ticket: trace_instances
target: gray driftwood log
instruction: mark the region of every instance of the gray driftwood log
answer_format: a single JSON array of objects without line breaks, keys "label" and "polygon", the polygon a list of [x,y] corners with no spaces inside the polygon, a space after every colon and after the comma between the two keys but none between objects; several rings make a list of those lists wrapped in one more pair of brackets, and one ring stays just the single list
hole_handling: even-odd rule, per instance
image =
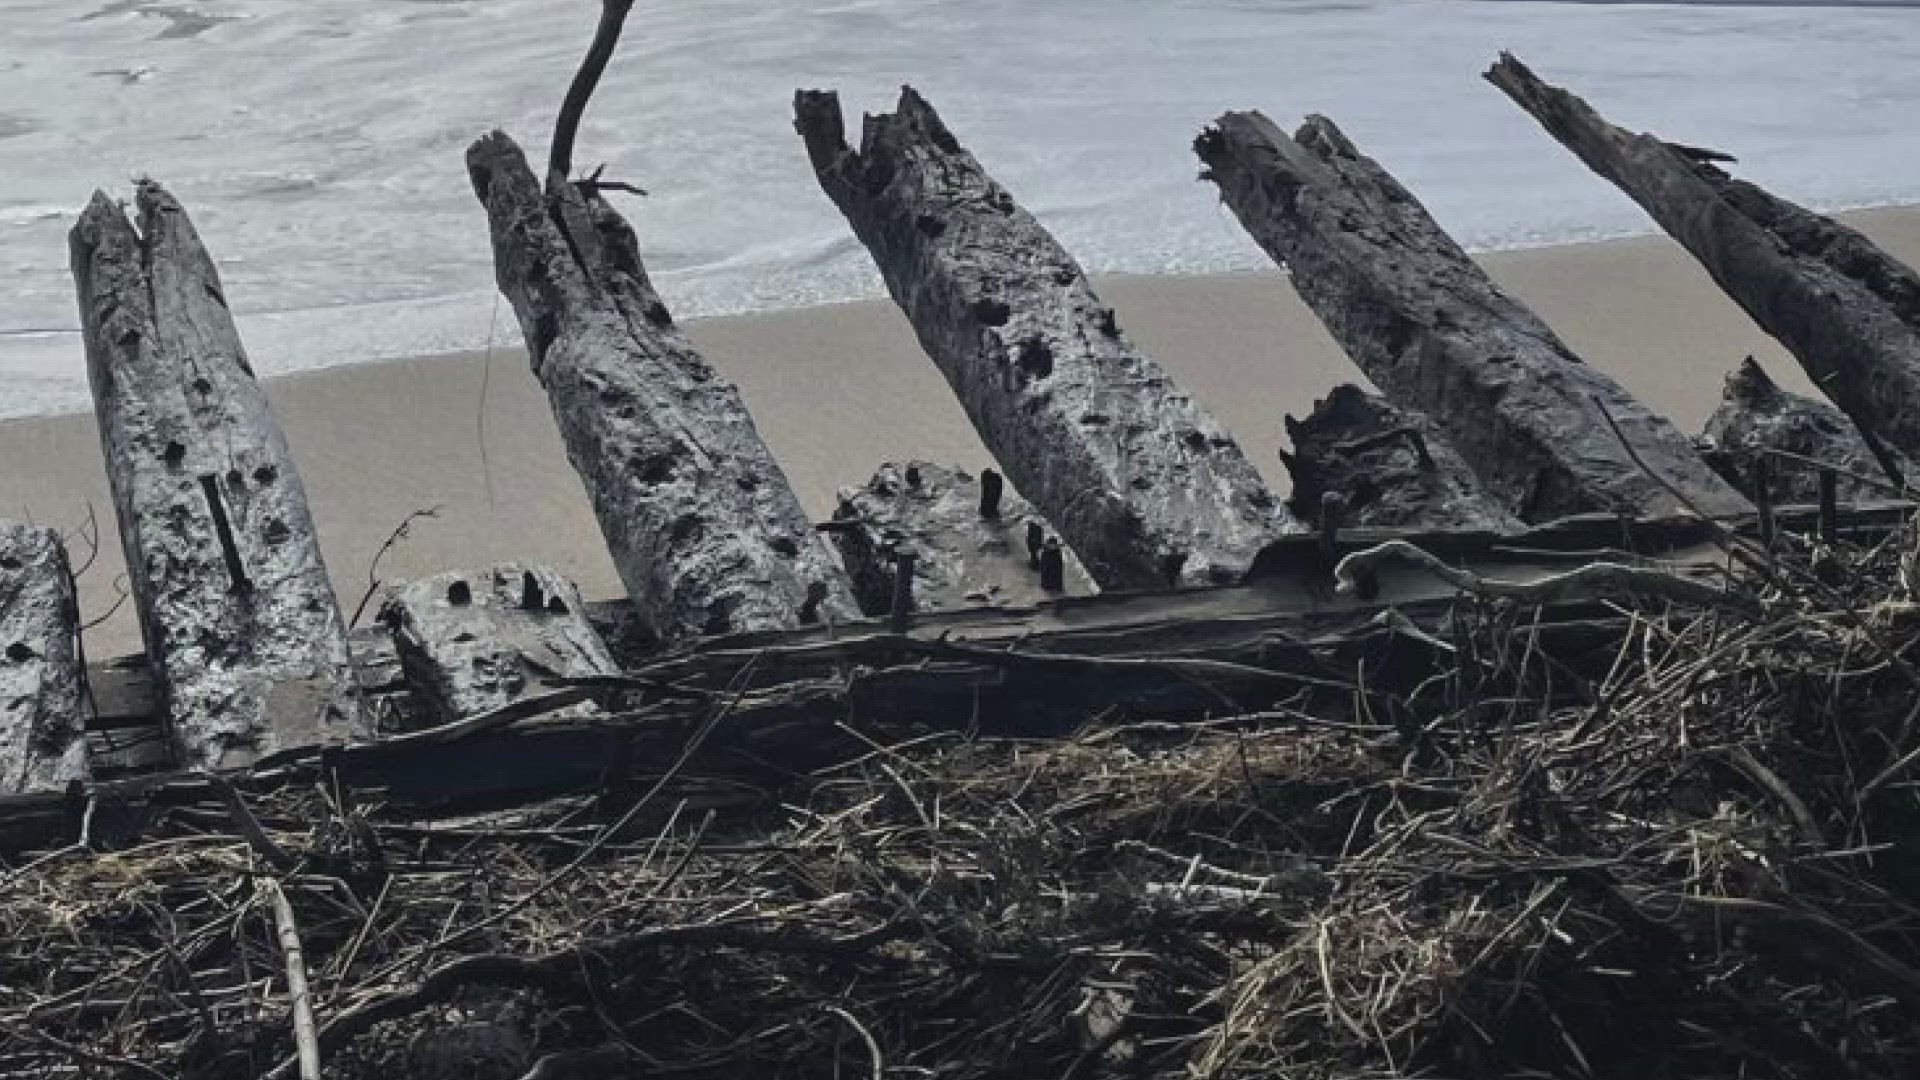
[{"label": "gray driftwood log", "polygon": [[70,235],[91,387],[131,585],[151,661],[162,680],[175,752],[191,767],[227,768],[298,747],[352,740],[367,734],[348,670],[347,640],[295,465],[235,330],[215,266],[180,205],[160,185],[144,180],[137,188],[139,231],[111,198],[98,192]]},{"label": "gray driftwood log", "polygon": [[894,113],[867,117],[859,151],[847,146],[840,104],[833,93],[802,91],[796,95],[796,123],[821,184],[876,260],[886,284],[1007,477],[1053,523],[1101,587],[1135,589],[1236,580],[1267,541],[1298,528],[1227,431],[1124,335],[1071,256],[962,148],[928,103],[908,88]]},{"label": "gray driftwood log", "polygon": [[1498,288],[1392,175],[1363,154],[1325,117],[1311,116],[1292,138],[1259,112],[1226,113],[1194,144],[1221,196],[1257,242],[1290,271],[1296,290],[1380,391],[1395,405],[1430,416],[1503,507],[1528,522],[1595,510],[1654,516],[1683,512],[1683,506],[1639,465],[1605,419],[1609,415],[1642,460],[1709,514],[1749,512],[1748,502],[1704,464],[1685,434],[1638,402],[1608,376],[1581,361],[1536,315]]},{"label": "gray driftwood log", "polygon": [[1336,496],[1340,525],[1445,529],[1484,529],[1498,532],[1519,531],[1523,523],[1494,498],[1428,417],[1400,409],[1352,384],[1341,384],[1319,402],[1304,421],[1288,416],[1284,424],[1294,450],[1280,454],[1293,479],[1292,509],[1301,519],[1319,520],[1327,495]]},{"label": "gray driftwood log", "polygon": [[1899,457],[1882,451],[1889,447],[1911,457],[1920,453],[1920,277],[1855,231],[1730,176],[1713,162],[1729,158],[1622,129],[1605,121],[1580,97],[1544,82],[1511,54],[1504,54],[1485,76],[1543,125],[1551,135],[1644,208],[1657,223],[1693,255],[1731,298],[1796,357],[1819,389],[1852,418],[1885,469],[1897,477]]},{"label": "gray driftwood log", "polygon": [[[923,462],[883,465],[863,487],[842,490],[832,533],[865,614],[876,618],[889,612],[895,586],[894,553],[904,550],[913,553],[912,610],[927,611],[986,606],[1030,606],[1056,595],[1041,588],[1037,551],[1029,551],[1029,528],[1039,527],[1043,544],[1052,531],[1031,505],[1012,491],[1002,491],[994,515],[983,514],[981,483],[967,471]],[[1098,591],[1076,558],[1065,551],[1065,595],[1089,595]]]},{"label": "gray driftwood log", "polygon": [[429,718],[443,723],[493,710],[517,700],[545,679],[611,676],[621,670],[588,618],[575,584],[550,566],[506,562],[475,573],[445,573],[397,587],[382,608],[381,619],[391,629],[398,655],[417,704]]},{"label": "gray driftwood log", "polygon": [[0,795],[59,790],[89,777],[84,728],[89,709],[85,674],[79,651],[76,601],[66,552],[57,534],[49,529],[0,522]]},{"label": "gray driftwood log", "polygon": [[1752,498],[1757,459],[1766,454],[1771,502],[1780,503],[1813,503],[1818,500],[1820,465],[1835,470],[1837,498],[1850,502],[1882,499],[1894,496],[1876,458],[1852,421],[1831,404],[1786,391],[1775,383],[1751,355],[1726,379],[1722,402],[1706,422],[1702,439],[1709,460],[1733,483]]},{"label": "gray driftwood log", "polygon": [[633,231],[599,194],[554,175],[542,189],[517,144],[496,131],[475,143],[466,155],[473,187],[489,216],[498,284],[519,317],[534,373],[545,389],[573,466],[585,484],[618,571],[646,628],[663,640],[858,617],[848,582],[757,431],[739,392],[691,347],[648,280]]}]

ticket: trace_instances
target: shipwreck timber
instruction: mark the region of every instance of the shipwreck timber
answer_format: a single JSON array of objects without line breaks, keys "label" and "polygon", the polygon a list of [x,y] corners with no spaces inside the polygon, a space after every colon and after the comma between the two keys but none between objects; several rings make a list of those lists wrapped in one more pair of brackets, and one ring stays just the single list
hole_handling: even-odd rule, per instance
[{"label": "shipwreck timber", "polygon": [[1889,477],[1902,479],[1896,454],[1920,455],[1920,277],[1855,231],[1730,176],[1707,155],[1648,134],[1634,134],[1609,123],[1577,95],[1544,82],[1514,56],[1505,53],[1485,75],[1592,169],[1618,186],[1697,259],[1728,296],[1796,357],[1817,387],[1854,421]]},{"label": "shipwreck timber", "polygon": [[551,567],[506,562],[475,573],[447,573],[412,582],[395,589],[381,611],[420,712],[436,722],[450,722],[503,707],[533,691],[547,678],[586,678],[616,675],[620,670],[601,637],[586,617],[585,605],[573,583]]},{"label": "shipwreck timber", "polygon": [[852,580],[864,613],[875,618],[890,612],[900,585],[897,555],[905,552],[912,560],[906,608],[911,611],[949,610],[974,606],[1027,606],[1053,595],[1088,595],[1098,590],[1070,552],[1060,552],[1063,589],[1055,591],[1043,587],[1041,562],[1053,538],[1045,520],[990,469],[978,479],[964,470],[923,462],[883,465],[863,487],[842,490],[830,533]]},{"label": "shipwreck timber", "polygon": [[[1357,150],[1329,119],[1311,116],[1292,139],[1261,113],[1230,112],[1201,135],[1194,146],[1226,203],[1264,250],[1290,270],[1296,290],[1375,385],[1398,407],[1430,416],[1506,511],[1529,522],[1590,510],[1655,515],[1681,511],[1670,484],[1706,513],[1739,513],[1747,501],[1710,470],[1681,432],[1633,399],[1613,380],[1580,360],[1532,312],[1500,290],[1391,175]],[[1635,454],[1660,476],[1648,476]]]},{"label": "shipwreck timber", "polygon": [[631,227],[600,195],[555,174],[543,190],[514,141],[497,131],[473,144],[466,157],[473,187],[490,220],[498,284],[519,317],[534,373],[546,390],[571,461],[586,487],[615,563],[643,625],[661,640],[853,618],[859,613],[845,575],[815,531],[733,385],[716,373],[685,339],[650,284]]},{"label": "shipwreck timber", "polygon": [[205,768],[241,766],[259,756],[363,737],[367,732],[349,679],[345,628],[326,572],[297,469],[235,330],[215,266],[181,206],[158,184],[144,180],[137,187],[138,231],[115,201],[98,192],[71,232],[71,246],[90,380],[129,576],[149,656],[163,684],[174,750],[184,762]]},{"label": "shipwreck timber", "polygon": [[62,790],[89,777],[84,731],[90,710],[85,673],[80,659],[77,609],[65,547],[52,530],[0,522],[0,795]]},{"label": "shipwreck timber", "polygon": [[833,93],[802,91],[795,98],[796,121],[821,185],[871,252],[891,292],[1009,480],[1053,523],[1102,589],[1219,583],[1237,579],[1264,544],[1299,527],[1269,491],[1230,434],[1125,336],[1074,260],[961,146],[928,102],[908,87],[892,114],[867,117],[860,150],[847,146],[840,103]]},{"label": "shipwreck timber", "polygon": [[1764,478],[1770,487],[1765,497],[1777,503],[1812,503],[1821,499],[1822,470],[1833,473],[1836,498],[1849,502],[1883,498],[1898,491],[1881,473],[1877,458],[1850,419],[1831,404],[1792,393],[1777,385],[1751,355],[1726,380],[1722,402],[1705,424],[1702,438],[1712,464],[1752,499],[1757,478]]},{"label": "shipwreck timber", "polygon": [[1295,483],[1290,508],[1303,519],[1319,521],[1328,506],[1338,506],[1338,522],[1322,522],[1323,527],[1372,526],[1517,532],[1524,524],[1492,495],[1426,415],[1402,410],[1354,385],[1342,383],[1318,402],[1305,420],[1286,417],[1285,428],[1294,450],[1280,454]]}]

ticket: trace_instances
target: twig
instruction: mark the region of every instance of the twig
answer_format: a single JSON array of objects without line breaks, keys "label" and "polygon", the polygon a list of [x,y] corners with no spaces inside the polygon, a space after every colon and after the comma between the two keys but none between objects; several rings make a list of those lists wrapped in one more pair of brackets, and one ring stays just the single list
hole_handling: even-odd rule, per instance
[{"label": "twig", "polygon": [[299,1072],[302,1080],[321,1080],[321,1061],[302,945],[291,906],[278,882],[267,877],[260,882],[273,912],[279,944],[285,961]]},{"label": "twig", "polygon": [[885,1069],[884,1057],[875,1038],[863,1024],[847,1010],[833,1004],[824,1004],[822,1008],[838,1017],[851,1027],[863,1041],[868,1052],[873,1080],[883,1080]]},{"label": "twig", "polygon": [[435,506],[410,512],[382,543],[371,560],[367,572],[368,584],[348,624],[349,628],[357,626],[366,607],[382,583],[377,575],[380,562],[390,549],[409,535],[411,525],[418,519],[438,517],[441,506]]},{"label": "twig", "polygon": [[585,109],[612,55],[632,5],[632,0],[603,0],[602,11],[593,40],[566,92],[556,119],[548,166],[549,184],[554,176],[563,180],[572,172],[572,154],[579,124]]},{"label": "twig", "polygon": [[1459,589],[1479,596],[1542,605],[1569,600],[1646,594],[1696,606],[1731,609],[1754,618],[1761,614],[1757,603],[1715,586],[1657,569],[1606,562],[1594,563],[1531,582],[1515,582],[1490,579],[1452,566],[1408,541],[1392,540],[1345,556],[1334,569],[1339,592],[1354,592],[1360,578],[1380,564],[1395,561],[1413,563]]}]

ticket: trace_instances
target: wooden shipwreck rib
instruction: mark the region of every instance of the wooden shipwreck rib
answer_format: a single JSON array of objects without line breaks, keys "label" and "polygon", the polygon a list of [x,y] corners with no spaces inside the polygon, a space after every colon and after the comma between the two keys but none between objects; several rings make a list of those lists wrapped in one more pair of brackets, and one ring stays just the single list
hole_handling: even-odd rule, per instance
[{"label": "wooden shipwreck rib", "polygon": [[1657,516],[1682,510],[1668,484],[1707,514],[1738,514],[1750,505],[1707,466],[1681,431],[1637,402],[1609,377],[1581,361],[1532,312],[1500,290],[1391,175],[1356,149],[1328,118],[1312,116],[1291,139],[1259,112],[1225,113],[1194,145],[1225,202],[1267,253],[1291,270],[1294,287],[1374,384],[1399,408],[1429,415],[1507,513],[1532,522],[1593,510]]},{"label": "wooden shipwreck rib", "polygon": [[89,774],[84,729],[89,710],[86,679],[79,653],[77,607],[65,547],[53,530],[0,523],[0,795],[61,790],[86,780]]},{"label": "wooden shipwreck rib", "polygon": [[1329,526],[1375,526],[1455,530],[1520,531],[1524,524],[1492,495],[1430,419],[1423,414],[1403,410],[1351,384],[1342,384],[1317,403],[1304,421],[1286,417],[1286,432],[1295,449],[1280,454],[1295,484],[1289,504],[1297,516]]},{"label": "wooden shipwreck rib", "polygon": [[1818,388],[1855,422],[1891,478],[1901,479],[1900,464],[1888,448],[1905,455],[1920,454],[1920,277],[1855,231],[1730,176],[1701,152],[1611,125],[1575,94],[1543,82],[1516,57],[1506,53],[1485,75],[1593,170],[1617,185],[1696,258],[1726,293],[1797,358]]},{"label": "wooden shipwreck rib", "polygon": [[352,689],[344,624],[326,573],[297,468],[245,355],[212,260],[180,205],[156,182],[138,184],[139,230],[111,198],[98,192],[71,232],[71,252],[96,413],[131,586],[149,656],[160,681],[174,747],[184,764],[228,769],[295,748],[364,737],[368,731]]},{"label": "wooden shipwreck rib", "polygon": [[642,624],[662,640],[858,617],[848,580],[804,513],[784,474],[759,435],[735,386],[717,374],[685,339],[649,282],[632,229],[598,192],[553,174],[543,190],[514,141],[497,131],[473,144],[466,157],[472,184],[490,220],[498,282],[519,317],[534,373],[547,392],[570,459],[585,484],[615,564]]},{"label": "wooden shipwreck rib", "polygon": [[1007,477],[1053,524],[1103,590],[1235,581],[1269,540],[1298,528],[1228,432],[1125,336],[1072,257],[965,151],[925,99],[907,87],[894,113],[867,117],[859,151],[847,146],[839,98],[831,93],[801,91],[795,98],[796,122],[821,185],[871,252],[895,298]]}]

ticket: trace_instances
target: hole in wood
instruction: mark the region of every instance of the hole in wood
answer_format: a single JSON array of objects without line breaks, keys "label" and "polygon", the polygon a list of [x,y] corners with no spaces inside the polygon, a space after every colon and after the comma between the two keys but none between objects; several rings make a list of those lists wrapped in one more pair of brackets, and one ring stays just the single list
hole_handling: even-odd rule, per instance
[{"label": "hole in wood", "polygon": [[1053,353],[1047,343],[1039,339],[1027,339],[1020,345],[1017,362],[1021,370],[1029,376],[1037,379],[1049,376],[1053,369]]},{"label": "hole in wood", "polygon": [[204,396],[210,394],[212,389],[212,385],[209,380],[202,378],[197,378],[192,381],[192,387],[194,391]]},{"label": "hole in wood", "polygon": [[983,298],[972,302],[971,313],[976,321],[987,327],[996,327],[1003,326],[1009,322],[1012,309],[1003,301],[997,298]]},{"label": "hole in wood", "polygon": [[263,484],[270,483],[277,479],[277,470],[271,465],[262,465],[255,469],[252,475],[256,483]]},{"label": "hole in wood", "polygon": [[546,603],[546,609],[549,613],[557,615],[565,615],[569,613],[569,608],[565,601],[558,596],[550,596]]},{"label": "hole in wood", "polygon": [[275,518],[268,521],[263,530],[263,538],[271,545],[280,545],[292,537],[292,529],[282,520]]},{"label": "hole in wood", "polygon": [[523,572],[521,606],[525,610],[540,610],[544,605],[545,599],[543,590],[536,575],[530,571]]},{"label": "hole in wood", "polygon": [[169,467],[177,467],[183,462],[186,455],[186,446],[176,441],[169,441],[165,446],[162,454],[163,460]]},{"label": "hole in wood", "polygon": [[33,659],[37,655],[31,647],[21,642],[15,642],[8,645],[6,655],[9,660],[18,663],[23,663]]},{"label": "hole in wood", "polygon": [[472,593],[470,585],[465,580],[456,580],[447,587],[447,601],[454,606],[464,606],[472,602]]},{"label": "hole in wood", "polygon": [[769,546],[778,553],[787,557],[796,557],[799,552],[798,545],[793,539],[786,537],[777,537],[769,541]]},{"label": "hole in wood", "polygon": [[229,591],[236,594],[246,594],[252,589],[219,488],[218,478],[210,473],[198,478],[215,530],[230,581]]}]

